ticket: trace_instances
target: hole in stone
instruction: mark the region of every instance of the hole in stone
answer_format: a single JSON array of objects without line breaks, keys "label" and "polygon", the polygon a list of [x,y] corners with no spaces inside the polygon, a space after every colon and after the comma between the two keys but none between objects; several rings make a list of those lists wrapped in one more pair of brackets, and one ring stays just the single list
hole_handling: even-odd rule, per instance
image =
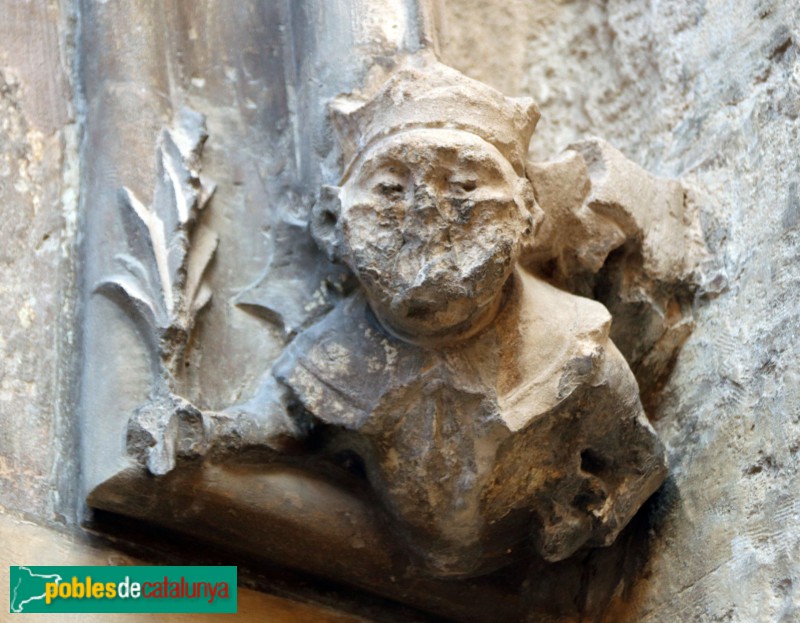
[{"label": "hole in stone", "polygon": [[429,315],[434,311],[433,307],[429,304],[426,303],[412,302],[409,306],[406,316],[409,318],[424,318]]},{"label": "hole in stone", "polygon": [[332,211],[328,210],[323,210],[321,216],[321,225],[325,228],[333,228],[336,224],[336,215]]},{"label": "hole in stone", "polygon": [[345,450],[336,453],[333,458],[336,463],[349,472],[361,478],[366,478],[366,471],[363,459],[356,452],[349,450]]},{"label": "hole in stone", "polygon": [[556,258],[552,258],[545,263],[540,270],[541,276],[545,279],[554,279],[556,275],[558,270],[558,266]]},{"label": "hole in stone", "polygon": [[609,465],[609,461],[602,455],[596,451],[590,448],[586,448],[580,453],[581,463],[580,468],[583,472],[595,475],[600,475],[608,469]]},{"label": "hole in stone", "polygon": [[605,501],[607,497],[606,493],[604,491],[597,489],[586,488],[575,496],[572,501],[572,505],[576,508],[584,510],[588,509],[601,507]]}]

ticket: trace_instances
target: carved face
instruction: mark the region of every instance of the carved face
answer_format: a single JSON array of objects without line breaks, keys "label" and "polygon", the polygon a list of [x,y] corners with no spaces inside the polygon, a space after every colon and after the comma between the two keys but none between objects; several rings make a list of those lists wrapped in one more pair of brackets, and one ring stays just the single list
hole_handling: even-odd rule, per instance
[{"label": "carved face", "polygon": [[503,286],[514,268],[522,235],[532,225],[528,204],[533,201],[530,183],[517,175],[510,164],[493,145],[468,132],[446,129],[417,129],[396,134],[369,148],[341,191],[342,256],[364,286],[373,311],[401,338],[458,336],[470,332],[495,310]]}]

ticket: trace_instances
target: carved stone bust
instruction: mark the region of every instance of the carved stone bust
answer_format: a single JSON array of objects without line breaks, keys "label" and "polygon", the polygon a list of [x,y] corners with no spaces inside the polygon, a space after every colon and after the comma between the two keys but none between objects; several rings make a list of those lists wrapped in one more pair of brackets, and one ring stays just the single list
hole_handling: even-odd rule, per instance
[{"label": "carved stone bust", "polygon": [[362,468],[395,527],[424,573],[439,576],[471,576],[486,573],[516,560],[532,545],[548,561],[562,560],[583,546],[609,545],[648,496],[662,483],[666,472],[664,450],[644,414],[633,373],[609,337],[611,316],[600,303],[565,292],[517,266],[522,247],[531,243],[543,216],[526,173],[526,150],[539,115],[532,100],[510,98],[443,65],[424,59],[411,59],[368,98],[344,97],[334,102],[333,117],[345,161],[340,187],[327,187],[314,210],[311,233],[330,258],[348,265],[360,284],[358,291],[340,302],[332,312],[294,338],[272,369],[275,377],[317,425],[327,428],[330,452],[350,452]]}]

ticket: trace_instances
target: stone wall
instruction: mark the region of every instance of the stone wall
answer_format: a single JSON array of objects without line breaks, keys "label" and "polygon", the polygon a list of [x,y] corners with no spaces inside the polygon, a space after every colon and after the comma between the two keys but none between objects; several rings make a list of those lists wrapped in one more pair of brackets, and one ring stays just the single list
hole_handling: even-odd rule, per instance
[{"label": "stone wall", "polygon": [[[680,179],[694,189],[715,261],[706,267],[706,285],[695,305],[696,329],[683,350],[656,416],[656,426],[669,448],[671,477],[655,504],[649,564],[643,577],[628,587],[607,621],[649,623],[668,621],[794,621],[800,617],[800,455],[800,384],[795,366],[800,350],[796,335],[800,314],[800,270],[796,261],[800,239],[800,29],[800,5],[795,1],[708,2],[697,0],[648,0],[506,2],[502,8],[481,0],[449,0],[443,58],[474,77],[537,99],[543,114],[531,151],[544,160],[587,134],[603,137],[653,174]],[[501,56],[487,54],[483,41]]]},{"label": "stone wall", "polygon": [[0,385],[0,504],[49,522],[66,523],[77,475],[71,449],[71,414],[67,408],[74,385],[72,358],[75,340],[73,316],[74,263],[77,205],[77,133],[70,75],[72,36],[70,11],[56,2],[37,1],[28,3],[0,2],[0,206],[0,227],[3,242],[0,252],[0,356],[3,362]]}]

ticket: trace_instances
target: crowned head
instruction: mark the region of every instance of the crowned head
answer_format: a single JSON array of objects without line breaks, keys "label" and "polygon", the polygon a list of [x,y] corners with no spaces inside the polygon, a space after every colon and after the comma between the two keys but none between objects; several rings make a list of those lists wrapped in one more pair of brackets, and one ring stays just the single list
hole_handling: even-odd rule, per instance
[{"label": "crowned head", "polygon": [[509,98],[490,87],[437,62],[409,62],[400,68],[369,98],[342,96],[332,103],[333,122],[345,161],[339,187],[327,189],[313,214],[312,233],[331,256],[346,263],[356,275],[378,320],[400,339],[433,344],[466,338],[482,328],[496,314],[504,285],[514,270],[523,238],[531,234],[541,215],[525,172],[526,151],[540,113],[530,98]]}]

